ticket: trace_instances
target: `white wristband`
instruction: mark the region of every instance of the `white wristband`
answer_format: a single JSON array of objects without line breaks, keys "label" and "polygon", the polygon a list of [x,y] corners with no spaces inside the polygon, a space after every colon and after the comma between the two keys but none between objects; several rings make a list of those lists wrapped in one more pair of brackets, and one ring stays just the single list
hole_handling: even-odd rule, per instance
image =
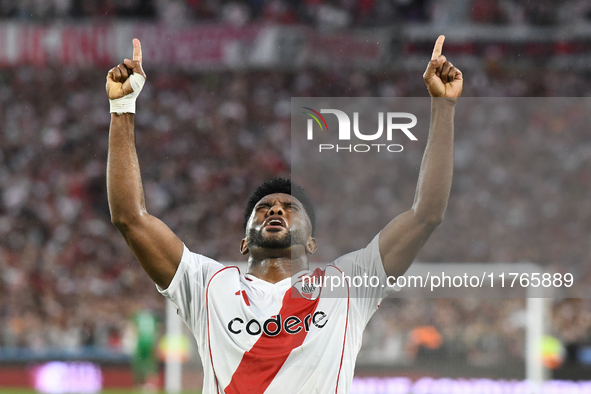
[{"label": "white wristband", "polygon": [[134,73],[129,76],[130,83],[133,91],[125,96],[117,99],[110,100],[110,112],[119,114],[126,113],[135,113],[135,105],[136,99],[141,91],[145,83],[145,79],[140,73]]}]

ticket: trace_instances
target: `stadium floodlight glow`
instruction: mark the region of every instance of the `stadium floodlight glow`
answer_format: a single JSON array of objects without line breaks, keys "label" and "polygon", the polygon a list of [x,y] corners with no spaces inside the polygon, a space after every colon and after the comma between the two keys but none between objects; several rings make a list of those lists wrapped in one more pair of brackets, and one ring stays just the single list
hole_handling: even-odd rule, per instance
[{"label": "stadium floodlight glow", "polygon": [[550,393],[571,394],[591,394],[591,381],[549,381],[541,383],[537,383],[530,381],[515,381],[483,379],[458,379],[444,378],[436,379],[424,377],[414,381],[408,378],[402,377],[387,378],[379,377],[367,377],[363,378],[354,378],[350,394],[380,394],[384,393],[397,394],[438,394],[442,393],[451,394],[481,393],[542,394]]},{"label": "stadium floodlight glow", "polygon": [[98,365],[88,362],[64,362],[54,361],[40,365],[33,370],[33,379],[34,387],[39,393],[56,394],[77,393],[88,394],[99,393],[103,387],[103,381],[101,369]]}]

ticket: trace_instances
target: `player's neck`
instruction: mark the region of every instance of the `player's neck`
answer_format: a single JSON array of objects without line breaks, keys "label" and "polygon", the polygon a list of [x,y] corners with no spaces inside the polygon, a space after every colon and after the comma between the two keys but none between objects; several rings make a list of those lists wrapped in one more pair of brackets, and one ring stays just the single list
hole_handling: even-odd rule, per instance
[{"label": "player's neck", "polygon": [[306,253],[296,255],[293,251],[285,255],[273,255],[262,256],[256,253],[250,253],[248,264],[248,273],[262,280],[272,283],[276,283],[287,278],[303,270],[308,269],[308,263]]}]

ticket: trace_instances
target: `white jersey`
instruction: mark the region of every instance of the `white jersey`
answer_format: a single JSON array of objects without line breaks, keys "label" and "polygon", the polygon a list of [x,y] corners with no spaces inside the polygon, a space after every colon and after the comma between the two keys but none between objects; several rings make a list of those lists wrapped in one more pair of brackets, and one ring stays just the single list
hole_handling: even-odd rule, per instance
[{"label": "white jersey", "polygon": [[[168,289],[157,289],[178,307],[179,314],[194,334],[203,363],[204,373],[203,394],[322,393],[349,393],[352,382],[356,357],[361,346],[363,329],[387,293],[386,275],[381,261],[377,235],[366,248],[343,256],[328,265],[325,270],[305,271],[274,284],[240,272],[237,267],[226,267],[211,259],[191,252],[185,247],[179,267]],[[344,277],[350,285],[332,290],[328,287],[310,286],[311,278],[316,278],[316,284],[331,276]],[[354,286],[350,282],[354,276],[362,278],[376,276],[380,280],[377,286]]]}]

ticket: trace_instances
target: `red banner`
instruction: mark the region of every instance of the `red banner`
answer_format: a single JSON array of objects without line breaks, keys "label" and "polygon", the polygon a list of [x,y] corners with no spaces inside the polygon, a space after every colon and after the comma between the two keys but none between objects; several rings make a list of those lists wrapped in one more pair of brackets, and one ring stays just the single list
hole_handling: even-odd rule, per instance
[{"label": "red banner", "polygon": [[[254,25],[239,27],[215,24],[178,28],[155,25],[129,23],[82,25],[76,24],[42,25],[11,23],[2,23],[0,27],[0,66],[31,65],[42,67],[53,64],[81,67],[110,67],[131,56],[132,51],[131,38],[137,37],[141,41],[146,67],[171,67],[198,70],[213,68],[278,67],[293,67],[295,58],[301,58],[305,64],[324,64],[328,61],[337,61],[341,64],[362,62],[373,65],[378,64],[381,57],[380,45],[375,41],[349,34],[325,36],[304,27],[291,27]],[[304,44],[285,49],[285,37]]]}]

